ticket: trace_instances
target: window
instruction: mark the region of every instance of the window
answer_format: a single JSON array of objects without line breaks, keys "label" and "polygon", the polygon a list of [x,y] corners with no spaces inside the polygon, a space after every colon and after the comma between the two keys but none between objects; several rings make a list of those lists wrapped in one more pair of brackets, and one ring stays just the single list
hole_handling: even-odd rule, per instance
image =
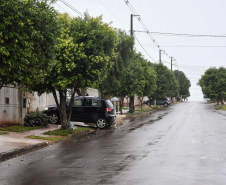
[{"label": "window", "polygon": [[5,97],[5,104],[9,104],[9,98]]},{"label": "window", "polygon": [[101,107],[101,101],[100,100],[90,99],[86,99],[85,104],[85,106],[90,106]]},{"label": "window", "polygon": [[27,99],[25,98],[23,98],[23,108],[26,108]]},{"label": "window", "polygon": [[74,106],[73,104],[74,107],[81,106],[82,106],[83,102],[83,99],[77,99],[75,100],[74,101]]},{"label": "window", "polygon": [[114,106],[113,105],[111,101],[110,100],[106,100],[106,101],[108,105],[108,108],[109,106],[112,110]]}]

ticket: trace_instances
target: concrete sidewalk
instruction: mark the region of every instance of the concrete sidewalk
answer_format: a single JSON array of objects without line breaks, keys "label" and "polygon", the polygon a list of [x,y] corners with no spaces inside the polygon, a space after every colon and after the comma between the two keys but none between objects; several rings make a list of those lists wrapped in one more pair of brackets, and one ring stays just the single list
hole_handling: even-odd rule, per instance
[{"label": "concrete sidewalk", "polygon": [[[33,135],[38,136],[42,136],[43,133],[50,130],[56,130],[58,126],[59,125],[47,124],[49,125],[45,128],[34,130],[22,132],[8,132],[9,134],[4,135],[0,135],[0,161],[2,161],[13,156],[18,155],[19,155],[24,152],[33,150],[39,148],[44,147],[49,145],[51,143],[48,141],[35,139],[25,138],[27,136]],[[47,137],[49,136],[44,136]]]},{"label": "concrete sidewalk", "polygon": [[[23,153],[32,151],[33,150],[48,146],[48,145],[53,143],[53,142],[45,140],[34,139],[26,138],[24,137],[32,135],[48,137],[48,135],[43,135],[43,133],[50,130],[50,131],[58,129],[58,125],[51,124],[47,124],[49,125],[45,128],[35,130],[20,132],[8,132],[9,134],[4,135],[0,135],[0,162],[8,159],[14,156],[23,154]],[[73,121],[74,125],[88,127],[96,127],[94,126],[86,125],[86,124],[78,122],[74,122]],[[125,117],[125,115],[117,115],[117,119],[116,117],[117,122],[121,122],[121,119]]]}]

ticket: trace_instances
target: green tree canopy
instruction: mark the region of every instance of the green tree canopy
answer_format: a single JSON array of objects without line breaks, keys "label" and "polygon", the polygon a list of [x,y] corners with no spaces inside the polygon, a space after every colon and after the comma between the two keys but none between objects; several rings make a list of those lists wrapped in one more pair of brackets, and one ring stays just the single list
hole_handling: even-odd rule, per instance
[{"label": "green tree canopy", "polygon": [[175,84],[176,83],[175,78],[173,72],[170,71],[167,67],[162,64],[152,64],[157,75],[157,81],[156,79],[157,88],[154,94],[150,97],[148,98],[150,99],[152,98],[158,100],[166,97],[171,95],[172,88]]},{"label": "green tree canopy", "polygon": [[134,47],[134,37],[130,36],[127,35],[125,31],[119,30],[117,30],[118,38],[119,40],[117,46],[116,53],[115,51],[116,57],[112,60],[114,60],[114,63],[111,69],[107,72],[107,77],[100,81],[100,82],[97,87],[100,91],[102,96],[115,96],[123,98],[127,95],[123,90],[124,88],[122,87],[121,80],[122,79],[126,69],[130,63],[130,61],[134,54],[133,45]]},{"label": "green tree canopy", "polygon": [[201,86],[204,96],[209,98],[213,100],[214,99],[218,101],[218,104],[220,100],[223,105],[224,103],[224,99],[226,95],[226,68],[222,67],[221,67],[218,69],[214,67],[215,68],[209,68],[201,78],[198,82],[198,85]]},{"label": "green tree canopy", "polygon": [[[109,24],[103,23],[101,16],[96,18],[91,17],[86,14],[85,18],[78,17],[71,19],[67,14],[59,15],[59,23],[61,27],[61,36],[57,39],[58,43],[56,47],[57,52],[55,61],[53,61],[49,64],[48,73],[45,74],[43,83],[35,84],[32,88],[40,93],[48,91],[52,92],[59,110],[62,127],[63,129],[67,128],[71,115],[75,93],[79,88],[88,87],[86,86],[92,87],[96,85],[111,67],[115,56],[115,48],[118,41],[116,31]],[[71,96],[69,116],[66,115],[66,97],[68,88],[72,91]],[[57,98],[56,91],[58,91],[60,95],[60,102]]]},{"label": "green tree canopy", "polygon": [[186,76],[184,73],[184,72],[178,70],[174,70],[174,74],[179,83],[179,95],[182,95],[184,99],[190,96],[190,94],[189,89],[191,85],[190,81]]},{"label": "green tree canopy", "polygon": [[150,62],[149,62],[142,57],[141,54],[138,54],[137,57],[138,62],[139,60],[138,66],[139,64],[142,68],[142,72],[141,70],[142,76],[141,74],[143,81],[140,82],[144,82],[144,87],[139,89],[140,90],[136,91],[136,95],[139,97],[141,104],[141,108],[142,110],[142,105],[144,97],[146,96],[151,97],[155,92],[157,88],[157,84],[156,83],[157,79],[157,75],[155,71]]},{"label": "green tree canopy", "polygon": [[57,13],[51,6],[51,1],[29,0],[22,1],[18,0],[0,0],[0,48],[0,90],[3,85],[23,82],[31,84],[33,79],[38,80],[37,76],[40,72],[45,70],[48,63],[52,60],[55,53],[54,48],[58,34]]}]

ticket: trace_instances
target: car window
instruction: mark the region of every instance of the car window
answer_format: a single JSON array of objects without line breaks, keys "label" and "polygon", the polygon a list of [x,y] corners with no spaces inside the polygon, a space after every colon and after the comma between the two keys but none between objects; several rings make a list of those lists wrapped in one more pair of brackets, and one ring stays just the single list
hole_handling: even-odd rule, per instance
[{"label": "car window", "polygon": [[86,99],[85,102],[85,106],[90,106],[101,107],[101,101],[96,99]]},{"label": "car window", "polygon": [[111,101],[110,100],[106,100],[108,107],[111,107],[109,108],[113,109],[113,105]]},{"label": "car window", "polygon": [[78,99],[74,100],[74,105],[72,106],[76,107],[84,105],[83,104],[83,99]]}]

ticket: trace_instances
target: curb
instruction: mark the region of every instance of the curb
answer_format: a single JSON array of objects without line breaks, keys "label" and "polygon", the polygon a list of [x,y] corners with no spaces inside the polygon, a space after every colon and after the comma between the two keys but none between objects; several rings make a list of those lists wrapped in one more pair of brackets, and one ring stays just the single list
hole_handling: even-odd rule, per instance
[{"label": "curb", "polygon": [[[12,150],[8,152],[4,152],[0,153],[0,163],[15,157],[20,155],[28,153],[33,151],[36,150],[43,148],[55,143],[56,142],[50,142],[52,141],[46,142],[44,140],[44,142],[37,144],[31,145],[24,147]],[[69,140],[73,138],[75,138],[79,139],[90,134],[96,133],[97,131],[97,129],[96,129],[92,131],[86,131],[82,132],[77,135],[73,137],[68,137],[62,140],[62,142]]]},{"label": "curb", "polygon": [[[50,142],[52,141],[46,142],[48,141],[43,141],[42,143],[31,145],[25,147],[12,150],[8,152],[4,152],[0,153],[0,163],[10,159],[14,157],[28,153],[33,151],[36,150],[43,148],[55,143],[56,142]],[[89,131],[85,131],[81,132],[74,136],[65,138],[60,142],[63,142],[72,139],[76,138],[77,139],[81,139],[83,137],[94,134],[101,130],[94,127],[92,128],[95,130]],[[130,120],[125,119],[125,120],[122,119],[121,121],[126,122]],[[132,120],[135,121],[135,120],[136,119]],[[110,127],[109,129],[111,129]]]},{"label": "curb", "polygon": [[6,152],[0,153],[0,163],[7,160],[12,158],[16,156],[24,154],[38,149],[43,148],[50,145],[49,144],[48,142],[43,142],[38,144],[28,146],[21,148],[17,148],[19,149],[12,150],[8,152]]}]

